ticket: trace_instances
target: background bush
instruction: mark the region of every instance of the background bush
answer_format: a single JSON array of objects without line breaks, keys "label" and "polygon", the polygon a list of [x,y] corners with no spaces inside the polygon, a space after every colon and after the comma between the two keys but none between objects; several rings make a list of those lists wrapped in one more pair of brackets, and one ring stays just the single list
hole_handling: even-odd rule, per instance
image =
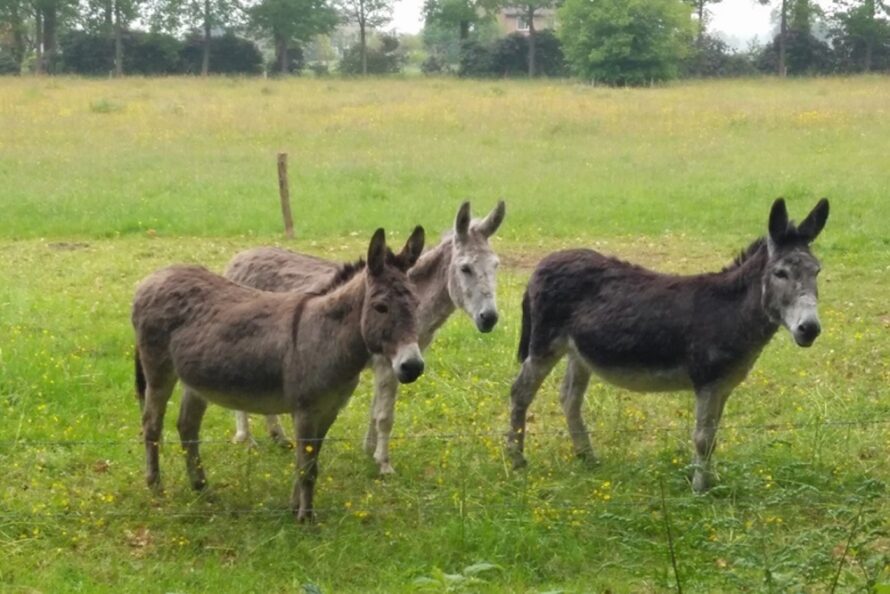
[{"label": "background bush", "polygon": [[[393,36],[385,35],[380,37],[379,46],[371,43],[367,44],[367,74],[390,74],[400,72],[405,59],[400,50],[398,39]],[[359,43],[351,47],[344,53],[339,66],[339,71],[344,74],[351,75],[357,75],[362,73],[361,49]]]}]

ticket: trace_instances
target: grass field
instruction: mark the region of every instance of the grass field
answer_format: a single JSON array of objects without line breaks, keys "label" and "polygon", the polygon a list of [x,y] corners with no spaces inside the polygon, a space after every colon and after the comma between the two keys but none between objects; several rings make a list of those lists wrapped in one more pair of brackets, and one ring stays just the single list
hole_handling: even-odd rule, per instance
[{"label": "grass field", "polygon": [[[0,412],[0,590],[17,592],[106,591],[189,592],[653,592],[682,589],[689,592],[890,592],[890,195],[890,78],[731,81],[626,91],[548,82],[131,79],[122,81],[0,79]],[[420,222],[432,238],[449,227],[460,201],[469,197],[480,214],[504,196],[508,216],[494,243],[504,263],[499,280],[500,325],[489,335],[478,334],[465,315],[450,320],[427,355],[427,374],[400,393],[392,453],[397,475],[381,480],[360,447],[372,388],[367,376],[333,428],[322,457],[317,526],[296,526],[287,508],[293,471],[292,454],[272,446],[256,421],[257,450],[228,444],[234,426],[229,412],[213,406],[205,418],[203,452],[212,490],[199,497],[188,488],[171,411],[161,461],[167,493],[154,498],[144,485],[138,409],[133,394],[130,300],[137,280],[171,262],[199,262],[219,271],[238,249],[271,242],[341,260],[357,258],[378,225],[400,241]],[[539,255],[563,246],[590,246],[670,272],[717,270],[765,229],[769,205],[782,194],[798,219],[823,195],[831,198],[832,214],[814,249],[824,265],[820,285],[823,334],[812,349],[798,349],[782,330],[729,401],[716,456],[721,485],[706,496],[693,496],[687,480],[693,403],[689,394],[640,395],[592,383],[584,412],[603,463],[591,470],[573,459],[557,397],[559,370],[546,383],[532,409],[527,470],[513,473],[502,454],[523,284]],[[280,240],[275,153],[289,152],[298,241]],[[679,572],[672,569],[668,526]]]}]

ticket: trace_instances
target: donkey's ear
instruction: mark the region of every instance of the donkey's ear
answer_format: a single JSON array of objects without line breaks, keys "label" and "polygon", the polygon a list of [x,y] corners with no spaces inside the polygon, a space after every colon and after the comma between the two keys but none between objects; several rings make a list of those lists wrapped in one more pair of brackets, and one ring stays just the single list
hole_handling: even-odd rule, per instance
[{"label": "donkey's ear", "polygon": [[783,198],[779,198],[774,203],[771,209],[769,220],[769,233],[770,237],[774,243],[779,244],[783,240],[787,233],[789,220],[786,206]]},{"label": "donkey's ear", "polygon": [[368,249],[367,264],[370,274],[374,276],[378,276],[382,274],[384,270],[386,258],[386,247],[385,232],[383,228],[378,228],[373,235]]},{"label": "donkey's ear", "polygon": [[829,203],[827,198],[822,198],[802,222],[798,227],[798,233],[800,237],[809,243],[815,239],[823,229],[829,214]]},{"label": "donkey's ear", "polygon": [[471,222],[470,209],[470,203],[466,201],[461,204],[456,217],[454,228],[455,234],[460,242],[464,242],[468,239],[470,222]]},{"label": "donkey's ear", "polygon": [[425,233],[422,226],[417,226],[412,233],[398,257],[405,264],[405,268],[408,269],[414,265],[420,256],[424,247]]},{"label": "donkey's ear", "polygon": [[505,203],[503,200],[499,200],[497,206],[475,227],[486,237],[490,237],[495,233],[503,221],[505,214]]}]

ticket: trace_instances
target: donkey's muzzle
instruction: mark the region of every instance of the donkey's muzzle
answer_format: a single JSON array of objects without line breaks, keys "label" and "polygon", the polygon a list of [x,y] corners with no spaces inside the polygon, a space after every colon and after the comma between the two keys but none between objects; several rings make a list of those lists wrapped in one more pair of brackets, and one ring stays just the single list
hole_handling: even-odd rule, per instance
[{"label": "donkey's muzzle", "polygon": [[821,332],[821,327],[818,321],[812,320],[808,320],[799,324],[794,330],[793,335],[797,344],[802,347],[808,347],[812,345]]},{"label": "donkey's muzzle", "polygon": [[411,383],[421,376],[424,370],[424,361],[421,359],[411,359],[401,363],[398,367],[397,376],[400,383]]},{"label": "donkey's muzzle", "polygon": [[478,314],[477,327],[480,332],[487,333],[493,329],[498,320],[498,313],[494,310],[485,310]]}]

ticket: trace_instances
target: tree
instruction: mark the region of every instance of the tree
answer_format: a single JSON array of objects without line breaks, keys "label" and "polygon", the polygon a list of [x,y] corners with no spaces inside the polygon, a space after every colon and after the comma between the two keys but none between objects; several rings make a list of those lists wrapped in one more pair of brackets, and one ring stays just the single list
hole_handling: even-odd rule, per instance
[{"label": "tree", "polygon": [[82,6],[81,19],[87,31],[99,33],[106,35],[113,41],[113,70],[115,76],[122,76],[124,72],[124,34],[131,22],[139,16],[139,7],[143,0],[87,0]]},{"label": "tree", "polygon": [[[784,78],[787,74],[786,57],[786,49],[788,33],[788,16],[789,0],[779,0],[778,10],[779,30],[775,41],[777,48],[778,55],[777,66],[777,75]],[[760,4],[766,6],[771,4],[774,0],[757,0]]]},{"label": "tree", "polygon": [[9,35],[10,47],[10,57],[15,66],[9,68],[20,72],[26,54],[28,50],[27,22],[29,7],[26,0],[0,0],[0,28],[5,28]]},{"label": "tree", "polygon": [[453,28],[458,30],[460,43],[468,40],[472,28],[489,19],[491,15],[501,4],[501,0],[425,0],[423,11],[425,19],[425,26],[440,26],[444,28]]},{"label": "tree", "polygon": [[637,85],[673,78],[678,75],[680,62],[688,52],[694,32],[690,5],[679,0],[600,0],[593,2],[586,0],[567,0],[559,12],[561,27],[558,32],[568,64],[579,77],[619,85]]},{"label": "tree", "polygon": [[47,72],[52,73],[56,71],[59,28],[74,15],[74,0],[33,0],[31,6],[33,11],[35,32],[34,43],[36,50],[35,73],[40,74]]},{"label": "tree", "polygon": [[720,3],[723,0],[688,0],[692,6],[698,18],[698,31],[696,39],[696,44],[701,46],[706,29],[707,20],[708,16],[707,5]]},{"label": "tree", "polygon": [[360,45],[356,45],[348,49],[343,56],[339,64],[340,73],[352,75],[357,74],[390,74],[399,72],[405,60],[399,41],[396,37],[389,35],[384,35],[379,38],[379,47],[376,43],[366,48],[363,56]]},{"label": "tree", "polygon": [[282,74],[289,72],[289,48],[295,44],[301,45],[309,42],[314,36],[329,33],[336,25],[339,19],[336,11],[324,0],[261,0],[261,2],[249,9],[249,17],[251,28],[271,38],[274,44],[277,70]]},{"label": "tree", "polygon": [[367,37],[368,30],[376,28],[391,20],[393,0],[341,0],[342,11],[347,21],[354,23],[359,27],[359,45],[362,65],[361,72],[363,76],[368,74],[367,58],[368,60]]},{"label": "tree", "polygon": [[244,14],[239,0],[153,0],[151,20],[153,28],[172,33],[177,33],[183,28],[200,29],[202,41],[201,75],[206,77],[210,69],[211,35],[214,28],[224,28],[240,24]]},{"label": "tree", "polygon": [[890,4],[881,0],[861,0],[855,3],[848,0],[835,0],[835,10],[833,14],[835,45],[845,58],[851,61],[861,61],[862,71],[869,72],[873,69],[876,55],[890,61]]},{"label": "tree", "polygon": [[540,15],[543,10],[555,8],[562,0],[521,0],[516,6],[520,9],[528,24],[528,41],[527,45],[528,49],[527,62],[528,74],[530,78],[536,76],[536,57],[537,35],[535,21],[535,17]]}]

